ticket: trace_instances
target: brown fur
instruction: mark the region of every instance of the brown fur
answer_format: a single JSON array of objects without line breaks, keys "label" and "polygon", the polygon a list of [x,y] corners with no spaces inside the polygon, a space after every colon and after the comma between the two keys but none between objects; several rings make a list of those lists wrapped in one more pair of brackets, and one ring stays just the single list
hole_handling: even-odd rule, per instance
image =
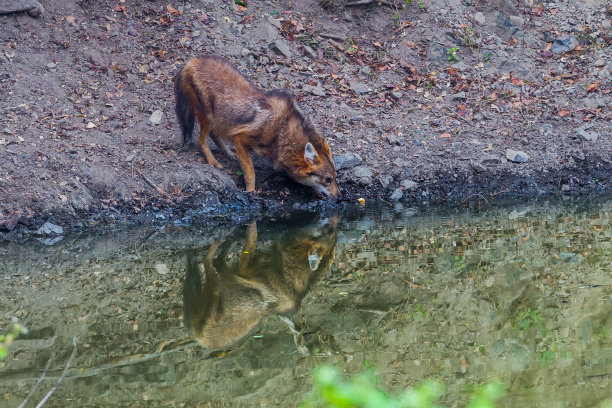
[{"label": "brown fur", "polygon": [[269,159],[276,169],[281,169],[298,182],[313,187],[318,194],[338,198],[340,193],[336,183],[336,173],[331,151],[325,139],[299,111],[289,94],[279,91],[264,91],[257,88],[226,59],[218,56],[207,56],[187,61],[175,78],[176,109],[183,136],[183,144],[187,143],[191,137],[196,118],[200,127],[199,144],[209,164],[222,168],[211,152],[207,140],[209,135],[226,154],[234,156],[223,141],[232,142],[244,173],[246,191],[251,192],[255,191],[255,175],[250,151]]},{"label": "brown fur", "polygon": [[[287,314],[295,311],[312,285],[328,271],[333,261],[338,234],[337,230],[338,216],[327,220],[326,224],[306,227],[292,233],[285,238],[276,240],[272,245],[264,245],[257,250],[257,230],[255,222],[248,227],[246,241],[239,256],[234,256],[237,239],[212,243],[203,262],[198,262],[193,255],[188,257],[187,274],[184,285],[184,323],[190,332],[202,345],[210,347],[225,347],[245,336],[268,314]],[[204,283],[200,270],[203,265]]]}]

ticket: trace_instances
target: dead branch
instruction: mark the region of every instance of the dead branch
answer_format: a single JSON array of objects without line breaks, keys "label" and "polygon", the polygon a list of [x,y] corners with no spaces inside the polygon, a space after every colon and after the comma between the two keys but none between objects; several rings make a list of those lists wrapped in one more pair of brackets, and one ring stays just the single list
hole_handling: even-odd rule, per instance
[{"label": "dead branch", "polygon": [[73,336],[73,350],[62,373],[54,386],[44,397],[35,408],[40,408],[56,390],[65,376],[69,368],[76,353],[77,349],[77,343],[76,336]]}]

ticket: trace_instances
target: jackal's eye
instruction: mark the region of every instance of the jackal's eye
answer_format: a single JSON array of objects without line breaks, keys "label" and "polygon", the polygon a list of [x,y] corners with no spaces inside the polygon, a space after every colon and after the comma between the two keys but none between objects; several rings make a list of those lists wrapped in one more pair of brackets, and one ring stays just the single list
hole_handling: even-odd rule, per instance
[{"label": "jackal's eye", "polygon": [[325,179],[325,183],[330,184],[331,184],[332,180],[332,178],[330,177],[326,177]]}]

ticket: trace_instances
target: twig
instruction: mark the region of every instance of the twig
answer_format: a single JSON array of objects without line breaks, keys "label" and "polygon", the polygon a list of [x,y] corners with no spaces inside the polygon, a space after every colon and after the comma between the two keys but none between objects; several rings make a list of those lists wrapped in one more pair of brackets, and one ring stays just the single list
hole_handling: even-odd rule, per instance
[{"label": "twig", "polygon": [[139,173],[137,174],[140,174],[144,181],[164,196],[166,197],[169,195],[165,191],[156,185],[149,179],[139,170],[135,170]]},{"label": "twig", "polygon": [[345,42],[346,40],[347,39],[343,36],[330,33],[319,33],[319,36],[323,38],[332,39],[338,41]]},{"label": "twig", "polygon": [[56,390],[65,376],[77,351],[77,343],[76,336],[73,336],[73,350],[62,373],[54,386],[45,396],[39,403],[35,408],[40,408]]},{"label": "twig", "polygon": [[491,206],[490,202],[483,196],[481,194],[475,193],[476,194],[471,194],[463,199],[461,202],[462,204],[468,199],[473,196],[476,196],[482,198],[487,204],[487,205]]},{"label": "twig", "polygon": [[51,362],[53,359],[53,353],[50,358],[48,360],[41,376],[38,380],[37,382],[23,401],[18,407],[19,408],[23,408],[29,399],[33,394],[39,385],[45,377],[48,370]]},{"label": "twig", "polygon": [[352,6],[363,5],[372,3],[373,0],[355,0],[357,1],[347,2],[345,5],[345,7]]}]

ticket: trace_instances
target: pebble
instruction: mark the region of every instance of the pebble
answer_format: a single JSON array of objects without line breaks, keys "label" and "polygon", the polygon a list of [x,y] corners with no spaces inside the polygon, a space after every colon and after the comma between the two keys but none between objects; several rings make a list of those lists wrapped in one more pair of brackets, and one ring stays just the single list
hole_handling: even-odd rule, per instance
[{"label": "pebble", "polygon": [[604,59],[602,58],[600,58],[594,62],[594,66],[597,67],[602,67],[606,65],[606,63]]},{"label": "pebble", "polygon": [[405,144],[405,140],[404,138],[394,134],[391,134],[387,136],[387,140],[389,144],[393,145],[394,144],[400,146],[404,145]]},{"label": "pebble", "polygon": [[555,54],[558,54],[571,51],[578,45],[578,41],[574,37],[566,36],[562,36],[564,37],[559,37],[554,40],[553,44],[549,50]]},{"label": "pebble", "polygon": [[285,57],[289,59],[292,58],[292,54],[291,49],[287,41],[281,39],[275,41],[269,45],[269,48],[273,50],[276,53]]},{"label": "pebble", "polygon": [[593,110],[594,110],[600,107],[604,107],[605,105],[605,101],[601,98],[586,98],[583,100],[584,104],[588,109]]},{"label": "pebble", "polygon": [[593,142],[597,141],[598,137],[599,137],[598,133],[594,132],[587,132],[584,128],[584,127],[576,130],[577,135],[587,141],[591,141]]},{"label": "pebble", "polygon": [[527,162],[529,158],[528,154],[519,150],[506,149],[506,157],[509,161],[517,163],[522,163]]},{"label": "pebble", "polygon": [[485,15],[481,12],[477,12],[474,16],[474,21],[480,25],[485,25],[486,23],[486,19]]},{"label": "pebble", "polygon": [[601,28],[605,30],[610,30],[608,29],[612,28],[612,21],[609,19],[604,19],[601,23]]},{"label": "pebble", "polygon": [[394,201],[399,200],[403,197],[403,192],[401,189],[397,188],[396,188],[390,196],[390,199]]},{"label": "pebble", "polygon": [[46,67],[49,71],[54,72],[56,71],[57,64],[53,62],[51,62],[47,64]]},{"label": "pebble", "polygon": [[362,157],[358,154],[354,153],[346,153],[335,157],[334,160],[335,166],[337,171],[341,169],[349,169],[354,167],[360,165],[363,161]]},{"label": "pebble", "polygon": [[151,125],[159,125],[162,119],[163,114],[162,111],[158,110],[155,110],[151,115],[148,121],[148,124]]},{"label": "pebble", "polygon": [[539,131],[540,134],[545,136],[550,134],[553,130],[553,126],[549,124],[542,124],[544,125],[540,126]]},{"label": "pebble", "polygon": [[11,129],[7,127],[8,128],[4,128],[3,130],[4,134],[8,135],[12,135],[13,133]]},{"label": "pebble", "polygon": [[320,86],[314,86],[306,84],[301,87],[304,92],[308,92],[314,95],[319,96],[326,96],[326,93],[324,89]]},{"label": "pebble", "polygon": [[409,179],[405,179],[401,181],[400,184],[406,191],[413,191],[417,189],[418,185],[417,183]]},{"label": "pebble", "polygon": [[510,16],[509,19],[510,24],[515,27],[522,27],[525,22],[525,19],[519,16]]},{"label": "pebble", "polygon": [[314,60],[318,59],[317,53],[309,46],[308,45],[304,45],[304,50],[306,55],[310,58]]},{"label": "pebble", "polygon": [[353,175],[357,178],[361,179],[362,178],[371,178],[373,173],[371,169],[365,166],[358,166],[353,169]]},{"label": "pebble", "polygon": [[366,84],[362,82],[356,81],[350,81],[350,88],[358,94],[363,95],[367,94],[371,92],[371,88]]},{"label": "pebble", "polygon": [[391,175],[387,174],[384,174],[379,177],[379,181],[381,185],[383,188],[387,188],[392,181],[393,181],[393,177]]}]

